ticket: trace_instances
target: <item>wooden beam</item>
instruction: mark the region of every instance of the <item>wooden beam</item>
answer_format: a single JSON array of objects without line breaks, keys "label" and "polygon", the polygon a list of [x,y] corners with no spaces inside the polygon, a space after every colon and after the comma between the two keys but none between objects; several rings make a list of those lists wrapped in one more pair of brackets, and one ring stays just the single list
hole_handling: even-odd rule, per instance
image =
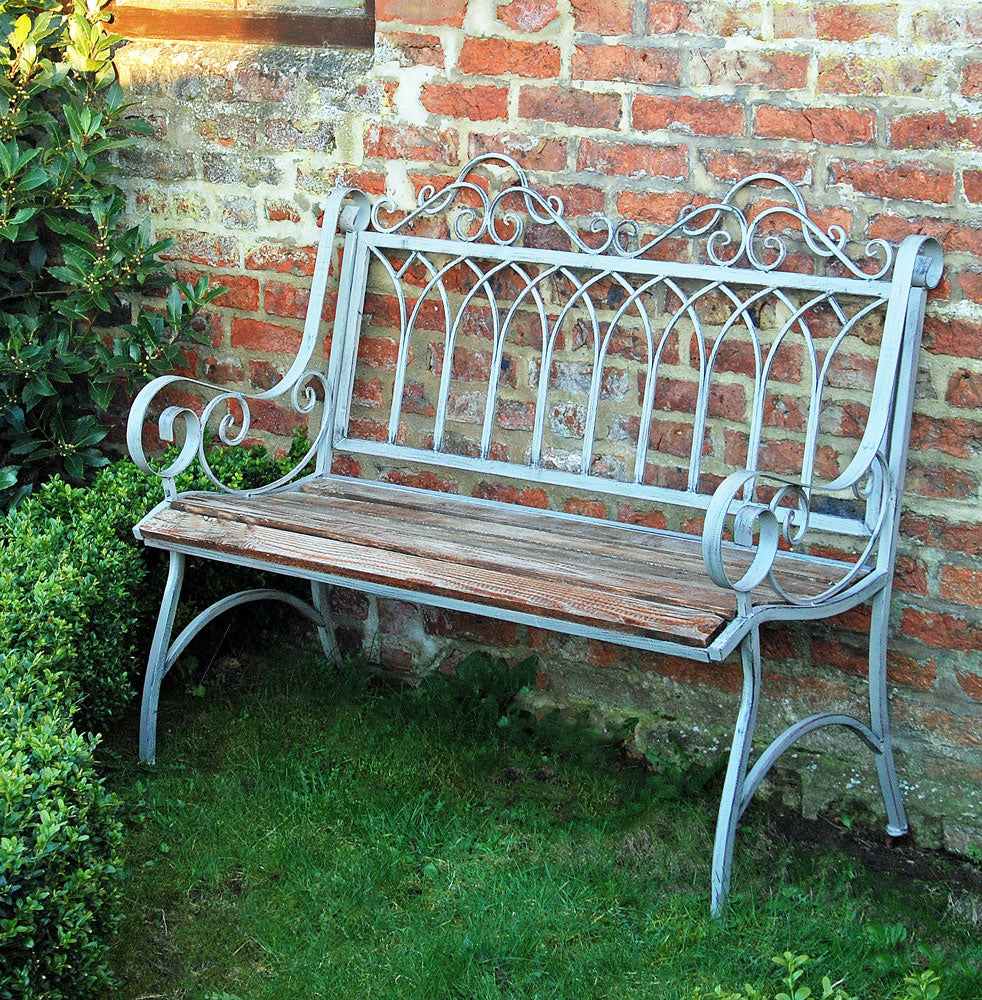
[{"label": "wooden beam", "polygon": [[271,45],[321,46],[333,45],[354,48],[372,48],[375,42],[374,0],[367,0],[363,16],[342,16],[312,13],[268,13],[248,11],[218,11],[206,8],[163,9],[135,4],[113,5],[109,8],[113,16],[112,30],[125,37],[182,40],[234,42]]}]

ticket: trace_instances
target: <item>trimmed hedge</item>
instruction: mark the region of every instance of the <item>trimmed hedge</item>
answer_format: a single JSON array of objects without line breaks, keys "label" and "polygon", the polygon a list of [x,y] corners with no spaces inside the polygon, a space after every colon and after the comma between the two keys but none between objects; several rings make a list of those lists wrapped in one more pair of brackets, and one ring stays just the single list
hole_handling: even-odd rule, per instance
[{"label": "trimmed hedge", "polygon": [[43,665],[43,656],[35,660],[9,653],[0,658],[0,944],[0,996],[6,1000],[77,1000],[105,990],[112,982],[105,965],[106,941],[114,926],[113,907],[119,875],[118,852],[123,830],[116,818],[116,802],[97,775],[94,757],[98,737],[80,734],[74,726],[73,682]]},{"label": "trimmed hedge", "polygon": [[[105,960],[120,876],[118,850],[122,834],[114,797],[107,793],[98,771],[97,736],[90,732],[117,717],[134,696],[134,681],[142,670],[164,578],[161,556],[136,543],[131,526],[161,499],[160,483],[124,459],[102,470],[88,487],[74,487],[55,477],[45,484],[0,522],[0,757],[0,1000],[81,1000],[105,994],[113,981]],[[214,469],[228,485],[247,489],[275,480],[306,450],[300,438],[289,457],[274,461],[262,447],[224,451],[213,456]],[[241,571],[216,566],[192,575],[184,603],[185,615],[242,583]],[[204,476],[187,474],[178,482],[181,489],[209,489]]]}]

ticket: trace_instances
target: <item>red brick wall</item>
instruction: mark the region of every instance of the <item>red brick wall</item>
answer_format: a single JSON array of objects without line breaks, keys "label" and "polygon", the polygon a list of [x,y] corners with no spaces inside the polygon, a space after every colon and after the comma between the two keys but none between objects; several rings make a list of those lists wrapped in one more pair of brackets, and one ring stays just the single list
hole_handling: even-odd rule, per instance
[{"label": "red brick wall", "polygon": [[[930,303],[908,474],[891,657],[891,691],[905,778],[922,839],[959,847],[982,834],[982,517],[980,513],[982,356],[982,11],[975,2],[877,4],[611,0],[379,0],[377,52],[368,54],[143,43],[120,52],[121,74],[158,130],[153,149],[126,163],[135,211],[152,211],[158,231],[178,238],[169,255],[180,273],[210,273],[232,288],[208,317],[215,344],[192,360],[204,378],[265,388],[298,342],[313,259],[317,212],[327,189],[343,181],[409,203],[416,188],[486,150],[505,150],[523,161],[539,184],[561,193],[571,214],[625,214],[658,224],[670,223],[692,194],[721,194],[728,182],[752,170],[773,169],[800,183],[825,219],[844,226],[854,241],[919,232],[938,236],[946,250],[947,276]],[[735,667],[705,668],[519,628],[340,593],[335,602],[348,635],[371,646],[396,668],[434,657],[447,637],[543,653],[542,699],[588,702],[610,711],[646,712],[646,733],[677,727],[695,747],[714,745],[730,731],[734,709]],[[860,708],[865,614],[857,610],[837,625],[769,636],[765,732],[836,700]],[[824,805],[836,773],[871,788],[871,768],[839,736],[809,745],[834,754],[816,771],[812,752],[797,760],[806,812]],[[471,491],[474,483],[434,483]]]}]

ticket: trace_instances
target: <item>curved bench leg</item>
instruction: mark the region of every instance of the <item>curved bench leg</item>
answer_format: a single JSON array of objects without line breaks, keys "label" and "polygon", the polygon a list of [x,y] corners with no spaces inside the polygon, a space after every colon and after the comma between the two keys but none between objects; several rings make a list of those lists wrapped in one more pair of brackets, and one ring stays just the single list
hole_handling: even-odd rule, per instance
[{"label": "curved bench leg", "polygon": [[888,585],[873,598],[870,639],[869,670],[870,723],[872,731],[881,743],[881,749],[876,754],[876,764],[887,816],[887,833],[892,836],[903,836],[909,829],[895,766],[890,732],[886,673],[891,587]]},{"label": "curved bench leg", "polygon": [[733,849],[737,824],[741,816],[744,788],[758,708],[761,680],[761,664],[759,630],[755,626],[741,643],[743,671],[743,691],[718,814],[712,868],[711,914],[718,916],[729,892]]},{"label": "curved bench leg", "polygon": [[323,623],[316,628],[325,658],[334,663],[338,663],[341,658],[330,609],[328,584],[317,581],[311,581],[312,602],[313,606],[319,614]]},{"label": "curved bench leg", "polygon": [[185,557],[182,553],[170,551],[169,570],[157,623],[152,642],[144,683],[141,710],[139,745],[139,761],[153,764],[155,757],[156,729],[159,691],[162,680],[167,671],[167,662],[170,639],[183,582]]}]

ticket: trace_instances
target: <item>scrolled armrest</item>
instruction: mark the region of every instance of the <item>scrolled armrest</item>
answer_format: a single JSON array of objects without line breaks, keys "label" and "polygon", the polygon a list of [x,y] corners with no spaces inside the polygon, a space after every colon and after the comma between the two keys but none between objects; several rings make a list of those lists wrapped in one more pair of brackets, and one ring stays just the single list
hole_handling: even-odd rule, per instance
[{"label": "scrolled armrest", "polygon": [[[287,378],[265,392],[252,394],[231,390],[188,377],[172,375],[158,377],[146,385],[134,399],[127,421],[127,446],[134,463],[141,469],[162,479],[166,496],[173,496],[176,491],[174,480],[197,460],[205,476],[217,489],[231,493],[257,493],[270,491],[291,482],[318,452],[330,425],[332,413],[332,397],[326,376],[321,371],[309,370]],[[307,452],[287,474],[257,490],[240,491],[222,482],[211,468],[205,450],[205,430],[215,420],[217,441],[233,448],[246,440],[252,423],[251,403],[288,395],[294,413],[309,415],[322,403],[319,425]],[[183,424],[183,441],[178,456],[163,469],[154,468],[144,449],[144,426],[159,395],[180,384],[197,392],[214,393],[210,399],[202,401],[200,411],[188,405],[168,405],[161,410],[157,419],[157,437],[163,445],[174,445],[178,424]]]},{"label": "scrolled armrest", "polygon": [[[881,531],[896,494],[886,459],[877,451],[863,468],[855,463],[834,481],[805,483],[783,475],[759,470],[739,470],[726,477],[716,490],[707,509],[702,538],[702,551],[707,573],[718,586],[746,595],[766,581],[783,600],[796,605],[816,605],[828,600],[849,587],[864,570],[869,556],[879,542]],[[808,533],[815,494],[835,494],[850,489],[856,497],[877,504],[864,550],[852,567],[830,586],[818,594],[799,596],[789,593],[772,573],[782,538],[793,546],[801,545]],[[727,516],[734,516],[733,542],[751,555],[751,562],[738,580],[731,580],[724,564],[725,529]],[[747,499],[739,496],[759,481],[771,482],[776,488],[773,498],[766,504],[753,499],[753,489]]]}]

